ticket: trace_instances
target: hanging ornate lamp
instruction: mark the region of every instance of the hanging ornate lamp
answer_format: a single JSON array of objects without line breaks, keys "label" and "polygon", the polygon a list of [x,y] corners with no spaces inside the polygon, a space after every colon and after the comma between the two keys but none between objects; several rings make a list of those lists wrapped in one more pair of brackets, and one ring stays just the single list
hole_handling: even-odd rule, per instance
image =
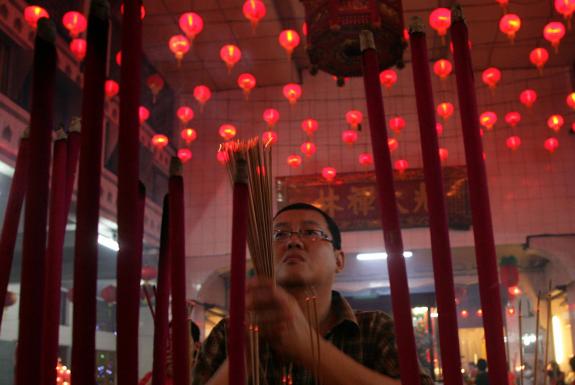
[{"label": "hanging ornate lamp", "polygon": [[141,125],[145,122],[146,122],[150,115],[150,114],[149,110],[145,107],[144,106],[140,106],[138,111],[139,121],[140,125]]},{"label": "hanging ornate lamp", "polygon": [[192,128],[183,128],[181,132],[181,138],[185,141],[186,145],[188,145],[192,142],[196,140],[197,136],[196,130]]},{"label": "hanging ornate lamp", "polygon": [[391,153],[398,149],[399,145],[399,143],[397,139],[393,138],[389,138],[388,141],[388,147]]},{"label": "hanging ornate lamp", "polygon": [[351,110],[346,112],[345,117],[346,121],[351,128],[355,130],[356,130],[360,129],[362,121],[363,121],[363,115],[361,111],[357,110]]},{"label": "hanging ornate lamp", "polygon": [[506,139],[506,146],[513,151],[517,150],[520,146],[521,144],[521,140],[519,136],[511,136]]},{"label": "hanging ornate lamp", "polygon": [[237,130],[235,126],[231,124],[224,124],[220,126],[219,131],[219,135],[226,141],[231,139],[235,137],[237,133]]},{"label": "hanging ornate lamp", "polygon": [[555,10],[559,13],[563,15],[568,24],[569,30],[571,26],[571,19],[572,15],[575,11],[575,0],[555,0],[554,3]]},{"label": "hanging ornate lamp", "polygon": [[409,168],[409,164],[407,160],[403,159],[399,159],[394,162],[394,169],[400,173],[401,174],[403,174],[404,171]]},{"label": "hanging ornate lamp", "polygon": [[436,111],[439,116],[445,121],[447,120],[453,115],[454,111],[454,107],[452,103],[448,102],[441,102],[437,107]]},{"label": "hanging ornate lamp", "polygon": [[525,107],[530,108],[531,108],[534,103],[535,103],[537,99],[537,92],[531,89],[526,89],[519,94],[520,101]]},{"label": "hanging ornate lamp", "polygon": [[373,164],[373,157],[370,153],[366,152],[359,154],[358,159],[359,164],[363,166],[369,166]]},{"label": "hanging ornate lamp", "polygon": [[287,163],[290,167],[295,168],[296,168],[300,167],[302,163],[302,159],[301,156],[293,154],[287,157]]},{"label": "hanging ornate lamp", "polygon": [[444,162],[447,161],[449,153],[447,149],[445,148],[439,148],[438,152],[440,160],[440,161]]},{"label": "hanging ornate lamp", "polygon": [[549,57],[548,51],[544,48],[534,48],[530,53],[529,57],[531,62],[538,70],[541,75],[542,71],[542,70],[547,61],[548,61]]},{"label": "hanging ornate lamp", "polygon": [[553,137],[547,138],[544,143],[544,148],[551,154],[555,152],[559,146],[559,142],[556,138]]},{"label": "hanging ornate lamp", "polygon": [[316,130],[319,128],[319,124],[316,119],[309,118],[302,121],[301,126],[302,129],[310,138]]},{"label": "hanging ornate lamp", "polygon": [[547,121],[547,126],[552,130],[556,132],[558,132],[564,124],[564,119],[562,115],[556,114],[550,115]]},{"label": "hanging ornate lamp", "polygon": [[358,135],[357,131],[352,129],[347,129],[349,130],[344,130],[341,135],[342,141],[346,144],[350,145],[354,144],[357,140],[358,139]]},{"label": "hanging ornate lamp", "polygon": [[402,117],[398,115],[393,117],[389,120],[389,126],[391,130],[397,133],[401,133],[400,132],[406,125],[405,119]]},{"label": "hanging ornate lamp", "polygon": [[335,168],[331,167],[324,167],[322,170],[322,177],[327,180],[325,181],[331,182],[335,179],[337,172]]},{"label": "hanging ornate lamp", "polygon": [[104,85],[106,97],[109,99],[112,98],[118,94],[119,90],[119,85],[116,81],[109,79],[105,81],[105,85]]},{"label": "hanging ornate lamp", "polygon": [[497,116],[495,112],[489,111],[487,111],[483,113],[479,116],[480,124],[488,130],[492,130],[494,126],[497,121]]},{"label": "hanging ornate lamp", "polygon": [[483,71],[482,75],[482,79],[483,83],[487,85],[489,88],[494,89],[497,85],[501,78],[501,72],[498,68],[494,67],[490,67]]},{"label": "hanging ornate lamp", "polygon": [[380,79],[380,83],[384,86],[385,86],[389,91],[397,81],[398,77],[396,71],[395,71],[391,69],[387,69],[380,72],[379,79]]},{"label": "hanging ornate lamp", "polygon": [[265,144],[270,143],[268,144],[273,144],[277,143],[278,139],[278,134],[274,131],[269,130],[262,133],[262,142]]},{"label": "hanging ornate lamp", "polygon": [[180,106],[176,112],[177,118],[181,121],[183,125],[185,125],[194,118],[194,113],[193,109],[188,106]]},{"label": "hanging ornate lamp", "polygon": [[212,94],[210,89],[207,86],[203,85],[199,85],[194,88],[194,89],[193,93],[194,97],[198,102],[200,104],[202,111],[206,102],[210,99]]},{"label": "hanging ornate lamp", "polygon": [[505,116],[505,122],[511,127],[515,127],[521,120],[521,115],[520,113],[516,111],[511,111],[513,112],[508,112]]},{"label": "hanging ornate lamp", "polygon": [[155,149],[159,151],[163,150],[168,144],[169,142],[168,137],[162,134],[156,134],[152,136],[151,143],[154,148]]},{"label": "hanging ornate lamp", "polygon": [[154,74],[149,76],[146,80],[147,85],[151,92],[153,97],[153,103],[155,103],[157,98],[157,95],[160,93],[163,88],[165,83],[162,77],[158,74]]},{"label": "hanging ornate lamp", "polygon": [[566,103],[571,109],[575,110],[575,92],[571,92],[571,93],[567,95],[566,102]]},{"label": "hanging ornate lamp", "polygon": [[70,50],[74,56],[78,61],[82,61],[85,57],[87,48],[87,43],[85,39],[81,38],[74,38],[70,43]]},{"label": "hanging ornate lamp", "polygon": [[312,142],[311,142],[307,141],[309,142],[304,142],[300,147],[301,152],[308,157],[311,157],[316,151],[316,145]]},{"label": "hanging ornate lamp", "polygon": [[298,33],[294,30],[289,29],[287,30],[283,30],[280,34],[278,39],[279,43],[285,50],[289,57],[291,57],[293,51],[300,43],[300,38]]},{"label": "hanging ornate lamp", "polygon": [[442,39],[443,44],[444,42],[444,37],[451,24],[451,11],[446,8],[435,8],[431,13],[429,17],[429,24],[437,33]]},{"label": "hanging ornate lamp", "polygon": [[182,149],[178,149],[177,154],[178,158],[180,159],[182,163],[185,163],[192,159],[192,152],[190,149],[184,148],[180,148]]}]

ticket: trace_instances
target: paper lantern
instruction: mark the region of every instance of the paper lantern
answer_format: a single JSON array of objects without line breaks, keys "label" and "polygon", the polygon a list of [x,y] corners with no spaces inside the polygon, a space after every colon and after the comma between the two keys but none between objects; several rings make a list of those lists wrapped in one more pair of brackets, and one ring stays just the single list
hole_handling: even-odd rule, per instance
[{"label": "paper lantern", "polygon": [[401,174],[407,169],[408,169],[409,165],[408,161],[403,159],[399,159],[394,162],[394,169],[397,171]]},{"label": "paper lantern", "polygon": [[309,142],[304,142],[300,147],[301,152],[308,157],[311,157],[316,151],[316,145],[312,142],[311,142],[307,141]]},{"label": "paper lantern", "polygon": [[332,167],[324,167],[322,170],[322,174],[323,178],[327,180],[328,182],[332,182],[335,178],[337,173],[336,169]]},{"label": "paper lantern", "polygon": [[50,18],[49,13],[43,8],[39,6],[31,5],[24,8],[24,18],[28,25],[33,29],[37,29],[37,23],[40,18]]},{"label": "paper lantern", "polygon": [[450,61],[445,59],[438,59],[434,64],[433,69],[435,74],[442,80],[447,78],[452,72],[453,67]]},{"label": "paper lantern", "polygon": [[510,41],[513,42],[517,33],[521,27],[521,20],[519,16],[515,14],[508,13],[502,16],[499,22],[499,27],[500,31],[507,35]]},{"label": "paper lantern", "polygon": [[436,122],[436,132],[438,136],[441,136],[443,133],[444,129],[443,125],[439,122]]},{"label": "paper lantern", "polygon": [[229,160],[229,157],[227,152],[225,151],[218,151],[216,155],[217,160],[221,165],[225,165]]},{"label": "paper lantern", "polygon": [[223,46],[220,50],[220,58],[225,62],[228,69],[228,73],[232,71],[233,66],[241,59],[241,51],[237,46],[230,44]]},{"label": "paper lantern", "polygon": [[561,22],[550,22],[544,27],[543,34],[544,38],[551,43],[554,48],[556,53],[558,52],[558,48],[561,40],[564,36],[566,32],[565,27]]},{"label": "paper lantern", "polygon": [[85,57],[87,49],[87,43],[85,39],[81,38],[74,38],[70,43],[70,50],[75,57],[78,61],[82,61]]},{"label": "paper lantern", "polygon": [[441,161],[443,162],[447,160],[448,158],[449,153],[447,149],[445,148],[439,148],[438,152],[440,160]]},{"label": "paper lantern", "polygon": [[144,123],[149,118],[150,114],[149,110],[145,107],[144,106],[140,106],[138,111],[139,121],[140,125]]},{"label": "paper lantern", "polygon": [[117,95],[119,91],[119,85],[116,81],[109,79],[105,81],[105,87],[104,85],[105,93],[107,98],[111,98]]},{"label": "paper lantern", "polygon": [[250,21],[254,30],[259,22],[266,14],[266,8],[263,2],[259,0],[246,0],[242,8],[243,13],[244,17]]},{"label": "paper lantern", "polygon": [[399,144],[399,142],[394,138],[389,138],[388,141],[388,147],[390,152],[394,152],[398,148]]},{"label": "paper lantern", "polygon": [[553,114],[548,118],[547,123],[548,127],[554,131],[557,133],[564,124],[564,119],[561,115],[557,114]]},{"label": "paper lantern", "polygon": [[575,92],[571,92],[571,93],[567,95],[566,102],[566,103],[571,109],[575,110]]},{"label": "paper lantern", "polygon": [[155,267],[151,266],[142,266],[141,273],[141,279],[145,281],[149,281],[154,279],[157,277],[158,273],[157,269]]},{"label": "paper lantern", "polygon": [[184,148],[180,148],[182,149],[178,149],[177,154],[178,157],[182,163],[185,163],[192,159],[192,152],[190,149]]},{"label": "paper lantern", "polygon": [[363,115],[361,111],[357,110],[351,110],[346,112],[345,117],[346,121],[354,130],[358,129],[361,124],[363,120]]},{"label": "paper lantern", "polygon": [[179,65],[181,62],[184,56],[190,49],[190,42],[186,36],[178,34],[171,37],[169,41],[169,47],[171,51],[174,55]]},{"label": "paper lantern", "polygon": [[226,141],[231,139],[235,137],[237,132],[236,128],[234,125],[228,124],[224,124],[220,126],[219,131],[219,135]]},{"label": "paper lantern", "polygon": [[186,124],[194,118],[194,112],[191,107],[186,106],[182,106],[180,107],[179,107],[176,113],[176,114],[178,118],[184,125]]},{"label": "paper lantern", "polygon": [[[140,8],[140,20],[143,20],[145,18],[146,12],[144,5],[141,5]],[[124,12],[124,4],[121,4],[120,8],[120,12],[122,16]]]},{"label": "paper lantern", "polygon": [[180,28],[191,42],[193,42],[197,35],[202,32],[204,27],[204,23],[202,17],[196,13],[192,12],[184,12],[179,18],[179,26]]},{"label": "paper lantern", "polygon": [[256,86],[256,79],[252,74],[248,73],[243,73],[238,76],[237,83],[239,87],[243,90],[244,94],[247,98],[252,89]]},{"label": "paper lantern", "polygon": [[544,66],[548,60],[549,56],[548,51],[544,48],[534,48],[530,53],[529,57],[531,62],[539,71],[541,73]]},{"label": "paper lantern", "polygon": [[163,150],[168,144],[169,140],[166,135],[160,134],[156,134],[152,136],[151,143],[154,148],[155,149],[159,151]]},{"label": "paper lantern", "polygon": [[300,43],[300,38],[298,33],[294,30],[289,29],[287,30],[283,30],[280,34],[278,39],[279,43],[284,49],[287,52],[288,56],[291,56],[292,52]]},{"label": "paper lantern", "polygon": [[116,287],[113,285],[108,285],[101,290],[100,295],[105,302],[110,305],[116,302]]},{"label": "paper lantern", "polygon": [[287,83],[283,88],[283,93],[284,97],[288,100],[291,105],[295,104],[302,94],[302,89],[300,85],[293,83]]},{"label": "paper lantern", "polygon": [[475,313],[477,317],[481,318],[483,314],[482,309],[477,309],[476,313]]},{"label": "paper lantern", "polygon": [[483,83],[487,85],[490,88],[494,89],[497,85],[501,78],[501,71],[498,69],[494,67],[490,67],[483,71],[482,75],[482,79]]},{"label": "paper lantern", "polygon": [[487,111],[483,113],[479,116],[480,124],[488,130],[491,130],[494,126],[497,121],[497,114],[491,111]]},{"label": "paper lantern", "polygon": [[203,85],[199,85],[194,88],[194,89],[193,93],[194,97],[200,104],[202,109],[205,104],[211,97],[211,91],[207,86]]},{"label": "paper lantern", "polygon": [[121,66],[122,59],[122,55],[121,51],[118,51],[115,57],[116,64],[119,66]]},{"label": "paper lantern", "polygon": [[344,130],[342,133],[341,137],[343,142],[350,145],[353,144],[357,141],[358,135],[357,131],[352,129],[350,130]]},{"label": "paper lantern", "polygon": [[319,128],[319,124],[316,119],[309,118],[302,121],[301,126],[302,130],[309,136],[312,136],[315,131]]},{"label": "paper lantern", "polygon": [[568,21],[568,25],[570,26],[572,14],[575,12],[575,0],[555,0],[554,3],[555,10],[559,13],[563,15],[566,20]]},{"label": "paper lantern", "polygon": [[87,22],[86,18],[82,13],[74,11],[70,11],[65,13],[62,19],[63,26],[70,32],[71,37],[75,38],[81,33],[85,31],[87,27]]},{"label": "paper lantern", "polygon": [[468,318],[469,314],[467,310],[465,309],[461,310],[460,313],[461,317],[465,319],[466,318]]},{"label": "paper lantern", "polygon": [[451,11],[446,8],[435,8],[431,13],[429,17],[429,23],[432,28],[438,33],[438,35],[442,37],[446,35],[447,31],[451,24]]},{"label": "paper lantern", "polygon": [[448,102],[441,102],[437,107],[436,111],[439,116],[445,121],[447,120],[453,115],[454,111],[454,107],[452,103]]},{"label": "paper lantern", "polygon": [[511,286],[513,287],[508,287],[508,294],[509,300],[513,300],[514,299],[522,293],[521,289],[517,286]]},{"label": "paper lantern", "polygon": [[271,131],[266,131],[262,133],[262,142],[265,144],[273,144],[277,143],[278,139],[278,134],[274,131],[269,130]]},{"label": "paper lantern", "polygon": [[521,115],[519,112],[513,111],[512,112],[508,112],[505,116],[505,122],[511,127],[515,127],[521,120]]},{"label": "paper lantern", "polygon": [[530,108],[535,103],[537,99],[537,92],[531,89],[526,89],[520,93],[520,101],[525,107]]},{"label": "paper lantern", "polygon": [[400,116],[395,116],[389,120],[389,125],[390,129],[397,133],[398,133],[405,127],[406,123],[404,118]]},{"label": "paper lantern", "polygon": [[514,307],[512,306],[508,306],[507,309],[507,315],[511,317],[513,317],[514,316],[516,312]]},{"label": "paper lantern", "polygon": [[544,148],[550,153],[554,153],[559,146],[559,142],[556,138],[553,137],[547,138],[544,143]]},{"label": "paper lantern", "polygon": [[521,140],[519,136],[511,136],[506,139],[506,146],[510,149],[514,151],[518,149],[521,144]]},{"label": "paper lantern", "polygon": [[262,115],[263,120],[267,123],[268,127],[273,128],[279,120],[280,116],[280,114],[278,110],[271,108],[264,110],[263,114]]},{"label": "paper lantern", "polygon": [[391,88],[397,81],[398,77],[396,71],[395,71],[391,69],[387,69],[380,72],[379,76],[380,82],[383,85],[388,89],[392,89]]},{"label": "paper lantern", "polygon": [[153,96],[153,103],[157,102],[156,101],[157,96],[161,91],[163,88],[165,83],[162,77],[158,74],[153,74],[148,77],[146,81],[147,85],[151,92]]},{"label": "paper lantern", "polygon": [[290,167],[295,168],[297,168],[301,166],[302,160],[301,156],[293,154],[291,155],[289,155],[287,159],[287,163]]},{"label": "paper lantern", "polygon": [[373,164],[373,158],[371,154],[366,152],[364,153],[359,154],[358,159],[359,164],[363,166],[368,166]]},{"label": "paper lantern", "polygon": [[196,140],[197,136],[197,131],[192,128],[183,128],[181,132],[181,137],[185,142],[188,145],[192,142]]}]

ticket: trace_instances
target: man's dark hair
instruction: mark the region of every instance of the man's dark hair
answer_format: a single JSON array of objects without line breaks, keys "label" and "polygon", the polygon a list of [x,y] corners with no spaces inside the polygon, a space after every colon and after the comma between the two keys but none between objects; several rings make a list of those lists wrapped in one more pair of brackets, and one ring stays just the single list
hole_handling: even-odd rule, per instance
[{"label": "man's dark hair", "polygon": [[341,250],[341,233],[338,226],[334,220],[326,213],[322,210],[312,205],[305,203],[293,203],[279,210],[274,217],[274,220],[280,214],[286,211],[295,210],[310,210],[315,211],[321,214],[325,220],[328,226],[328,228],[333,238],[333,245],[336,250]]},{"label": "man's dark hair", "polygon": [[200,340],[200,330],[198,326],[195,322],[191,321],[190,324],[190,330],[192,338],[194,342],[199,342]]},{"label": "man's dark hair", "polygon": [[487,361],[484,359],[479,359],[477,362],[477,368],[481,371],[485,371],[487,368]]}]

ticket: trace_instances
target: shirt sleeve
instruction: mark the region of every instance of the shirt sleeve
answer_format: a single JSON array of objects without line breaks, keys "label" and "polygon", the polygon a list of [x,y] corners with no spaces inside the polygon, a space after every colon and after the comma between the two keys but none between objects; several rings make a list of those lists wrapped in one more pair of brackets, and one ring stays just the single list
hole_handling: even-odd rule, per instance
[{"label": "shirt sleeve", "polygon": [[198,353],[192,375],[192,385],[205,385],[226,359],[227,355],[226,347],[227,341],[226,335],[227,325],[226,320],[221,320],[214,328],[202,345],[200,350]]}]

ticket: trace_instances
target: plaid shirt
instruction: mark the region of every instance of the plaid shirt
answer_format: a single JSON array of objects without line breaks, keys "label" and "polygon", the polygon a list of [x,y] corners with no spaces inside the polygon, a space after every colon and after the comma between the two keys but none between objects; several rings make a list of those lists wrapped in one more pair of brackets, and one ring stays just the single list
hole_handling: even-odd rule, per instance
[{"label": "plaid shirt", "polygon": [[[399,359],[395,339],[393,321],[387,314],[379,311],[353,311],[348,302],[335,290],[332,294],[331,311],[335,318],[334,326],[324,337],[341,351],[366,367],[380,373],[393,378],[399,379]],[[192,385],[202,385],[207,383],[227,357],[226,346],[227,320],[222,320],[213,330],[204,343],[199,353],[194,370]],[[290,367],[294,385],[310,385],[315,384],[312,372],[300,366],[292,365],[281,360],[270,348],[267,344],[261,344],[260,353],[260,385],[282,385],[282,371]],[[421,385],[432,385],[433,381],[428,375],[421,372]]]}]

